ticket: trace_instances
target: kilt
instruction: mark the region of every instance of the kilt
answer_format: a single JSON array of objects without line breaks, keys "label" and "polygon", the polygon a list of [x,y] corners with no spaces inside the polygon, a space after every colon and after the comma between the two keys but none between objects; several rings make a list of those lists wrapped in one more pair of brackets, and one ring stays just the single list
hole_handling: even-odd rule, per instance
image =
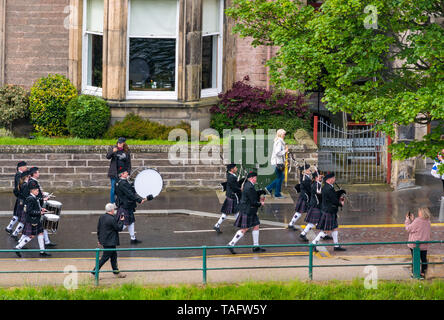
[{"label": "kilt", "polygon": [[19,222],[24,224],[26,221],[26,214],[24,210],[24,205],[23,201],[20,201],[17,206],[16,213],[17,216],[19,220],[18,220]]},{"label": "kilt", "polygon": [[117,221],[121,219],[120,218],[123,214],[124,218],[124,225],[128,226],[135,222],[135,218],[133,210],[122,208],[118,208],[117,211],[116,217]]},{"label": "kilt", "polygon": [[242,229],[250,228],[260,224],[260,221],[257,215],[258,214],[251,214],[249,215],[245,213],[239,213],[239,214],[234,224],[234,226],[235,226]]},{"label": "kilt", "polygon": [[13,211],[13,216],[17,216],[17,208],[19,203],[19,199],[17,197],[16,199]]},{"label": "kilt", "polygon": [[307,223],[316,224],[314,225],[318,224],[319,221],[322,215],[321,211],[319,208],[313,207],[309,209],[308,212],[305,217],[304,221]]},{"label": "kilt", "polygon": [[234,214],[238,212],[239,211],[238,206],[238,202],[237,197],[233,199],[227,197],[224,202],[221,209],[221,213],[228,214]]},{"label": "kilt", "polygon": [[337,215],[338,214],[332,214],[321,210],[322,214],[322,215],[318,223],[316,228],[321,230],[324,231],[330,231],[335,229],[338,228]]},{"label": "kilt", "polygon": [[42,222],[38,222],[40,223],[34,225],[28,222],[27,221],[24,225],[24,227],[22,233],[23,234],[27,236],[34,236],[43,233],[43,226]]},{"label": "kilt", "polygon": [[308,205],[306,200],[305,197],[299,196],[299,197],[296,204],[295,211],[296,212],[303,213],[307,211]]}]

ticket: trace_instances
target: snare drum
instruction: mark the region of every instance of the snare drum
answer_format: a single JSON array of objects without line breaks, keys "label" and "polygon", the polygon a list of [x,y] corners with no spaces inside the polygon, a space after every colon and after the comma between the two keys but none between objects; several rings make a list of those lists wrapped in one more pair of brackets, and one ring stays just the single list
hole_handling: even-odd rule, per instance
[{"label": "snare drum", "polygon": [[44,214],[43,219],[43,229],[47,230],[50,233],[55,233],[57,232],[58,224],[60,217],[59,215],[53,214]]},{"label": "snare drum", "polygon": [[144,170],[139,173],[135,179],[134,186],[135,190],[140,197],[145,198],[149,195],[151,195],[154,197],[158,196],[162,190],[163,186],[163,180],[160,174],[157,170],[149,168]]},{"label": "snare drum", "polygon": [[59,215],[61,214],[62,203],[61,203],[57,201],[52,200],[48,200],[47,202],[46,200],[44,207],[49,211],[54,214]]}]

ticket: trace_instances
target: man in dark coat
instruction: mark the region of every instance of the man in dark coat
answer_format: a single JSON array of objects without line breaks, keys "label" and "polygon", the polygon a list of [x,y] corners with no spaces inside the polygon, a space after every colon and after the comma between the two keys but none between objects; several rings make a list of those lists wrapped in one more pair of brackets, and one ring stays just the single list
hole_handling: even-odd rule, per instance
[{"label": "man in dark coat", "polygon": [[221,216],[218,221],[213,228],[218,234],[221,233],[220,227],[222,223],[226,218],[230,214],[237,214],[239,210],[238,211],[239,200],[241,196],[241,188],[239,184],[237,174],[236,176],[237,170],[237,166],[234,164],[228,164],[227,167],[227,172],[226,177],[227,175],[226,188],[226,198],[222,206],[221,211]]},{"label": "man in dark coat", "polygon": [[[327,173],[324,179],[325,183],[321,192],[322,201],[321,208],[322,215],[317,225],[317,229],[320,229],[321,231],[313,241],[312,243],[317,244],[321,238],[325,237],[326,232],[331,232],[331,235],[335,244],[338,244],[338,227],[337,216],[338,208],[343,206],[345,202],[339,200],[338,196],[334,188],[335,178],[334,173]],[[345,251],[346,249],[339,246],[340,245],[334,245],[334,251]]]},{"label": "man in dark coat", "polygon": [[124,168],[119,170],[119,179],[116,185],[116,203],[118,208],[117,213],[118,220],[122,215],[124,218],[124,228],[127,227],[131,238],[131,244],[137,244],[141,242],[140,240],[136,239],[135,232],[135,219],[134,212],[137,206],[137,203],[143,204],[147,200],[149,201],[153,199],[152,194],[145,198],[140,197],[136,192],[133,185],[128,181],[129,172]]},{"label": "man in dark coat", "polygon": [[260,207],[264,205],[265,200],[263,197],[259,197],[258,193],[255,188],[255,185],[257,181],[257,173],[251,171],[247,176],[247,180],[244,185],[239,208],[239,214],[234,225],[240,229],[235,235],[228,245],[232,247],[227,249],[233,254],[235,254],[233,247],[244,235],[249,228],[253,228],[252,234],[254,247],[252,250],[254,253],[267,251],[259,246],[259,229],[260,221],[257,215],[257,212]]},{"label": "man in dark coat", "polygon": [[19,218],[17,214],[17,208],[19,204],[19,192],[20,194],[19,187],[20,179],[23,172],[27,171],[27,163],[24,161],[20,161],[17,165],[17,169],[14,178],[14,187],[13,192],[16,198],[15,205],[13,211],[13,216],[10,222],[6,228],[5,229],[6,232],[10,234],[12,233],[12,230],[16,223],[18,222]]},{"label": "man in dark coat", "polygon": [[115,185],[118,180],[118,171],[122,169],[127,169],[130,175],[132,169],[131,164],[131,154],[129,150],[128,146],[124,137],[119,137],[115,146],[109,146],[106,156],[107,159],[111,160],[108,172],[108,176],[111,182],[110,199],[110,203],[115,203]]},{"label": "man in dark coat", "polygon": [[[123,223],[124,217],[122,216],[117,220],[115,216],[115,207],[113,203],[108,203],[105,207],[106,213],[100,217],[98,223],[97,227],[98,245],[103,247],[105,249],[116,249],[116,247],[120,245],[119,236],[119,232],[123,230]],[[99,262],[99,270],[110,258],[113,272],[117,277],[122,278],[126,277],[126,275],[121,274],[118,268],[117,259],[117,251],[104,251],[102,257]],[[90,272],[95,276],[95,269]]]},{"label": "man in dark coat", "polygon": [[304,213],[308,210],[311,193],[311,188],[312,180],[310,166],[309,164],[305,164],[304,166],[300,168],[303,173],[300,178],[300,185],[301,191],[295,207],[295,213],[292,219],[288,225],[288,228],[291,229],[296,230],[294,225],[299,219],[302,215]]}]

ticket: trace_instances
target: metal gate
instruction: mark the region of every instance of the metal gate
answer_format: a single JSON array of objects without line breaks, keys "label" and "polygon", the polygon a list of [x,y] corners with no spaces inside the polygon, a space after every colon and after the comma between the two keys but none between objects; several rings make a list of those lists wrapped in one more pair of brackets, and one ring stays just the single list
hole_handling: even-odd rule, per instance
[{"label": "metal gate", "polygon": [[382,133],[374,131],[374,125],[358,125],[351,127],[352,129],[338,127],[325,121],[320,117],[318,125],[318,138],[319,143],[318,164],[319,170],[326,171],[334,171],[337,182],[344,183],[384,183],[386,176],[386,166],[384,152],[385,137]]}]

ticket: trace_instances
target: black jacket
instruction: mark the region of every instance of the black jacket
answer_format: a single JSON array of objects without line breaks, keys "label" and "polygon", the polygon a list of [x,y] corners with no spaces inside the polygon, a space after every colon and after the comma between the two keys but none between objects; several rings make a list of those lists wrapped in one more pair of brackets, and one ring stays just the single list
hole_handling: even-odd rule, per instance
[{"label": "black jacket", "polygon": [[227,173],[227,182],[226,197],[229,198],[234,199],[236,194],[240,199],[242,192],[240,187],[236,176],[228,172]]},{"label": "black jacket", "polygon": [[19,194],[18,198],[23,201],[27,200],[26,199],[30,194],[29,187],[28,189],[28,184],[29,183],[25,182],[23,183],[22,183],[19,190]]},{"label": "black jacket", "polygon": [[120,245],[119,236],[119,232],[123,230],[124,222],[120,220],[116,220],[115,216],[110,214],[106,213],[100,217],[98,223],[97,228],[97,232],[98,240],[101,245],[105,247],[110,246],[116,246]]},{"label": "black jacket", "polygon": [[243,189],[240,203],[239,208],[240,213],[243,214],[252,215],[257,214],[258,208],[261,207],[261,203],[259,202],[259,198],[258,193],[255,188],[253,184],[249,181],[247,180],[244,185]]},{"label": "black jacket", "polygon": [[320,209],[321,208],[322,198],[322,188],[320,189],[320,193],[317,193],[318,188],[322,185],[320,182],[314,181],[312,184],[311,189],[311,193],[310,200],[309,204],[311,208],[316,208]]},{"label": "black jacket", "polygon": [[119,179],[116,184],[116,194],[117,198],[116,202],[118,207],[131,210],[137,208],[137,203],[141,203],[142,199],[136,192],[133,185],[129,183],[127,179]]},{"label": "black jacket", "polygon": [[15,172],[14,183],[14,187],[13,192],[16,197],[19,197],[19,192],[20,194],[19,188],[19,184],[21,176],[21,172],[17,170],[16,174]]},{"label": "black jacket", "polygon": [[43,194],[40,186],[37,180],[33,179],[34,178],[29,178],[28,185],[29,191],[31,188],[35,188],[36,185],[39,191],[38,196],[37,194],[37,198],[39,201],[41,206],[43,206],[44,201],[43,196]]},{"label": "black jacket", "polygon": [[106,155],[106,158],[111,160],[108,172],[108,177],[113,178],[117,178],[118,176],[118,166],[120,166],[125,167],[128,171],[128,173],[131,173],[131,155],[129,151],[126,153],[122,151],[113,152],[113,148],[117,148],[116,144],[115,146],[110,146]]},{"label": "black jacket", "polygon": [[42,209],[39,202],[38,198],[32,195],[29,195],[26,199],[25,203],[26,221],[27,222],[33,224],[37,224],[40,222],[41,216],[41,211]]},{"label": "black jacket", "polygon": [[304,175],[300,183],[301,191],[300,197],[306,201],[308,203],[309,203],[311,194],[311,187],[312,181],[310,177],[306,175]]},{"label": "black jacket", "polygon": [[339,206],[342,206],[339,201],[336,191],[335,191],[333,186],[327,183],[325,183],[322,189],[322,203],[321,210],[327,212],[331,214],[337,214]]}]

